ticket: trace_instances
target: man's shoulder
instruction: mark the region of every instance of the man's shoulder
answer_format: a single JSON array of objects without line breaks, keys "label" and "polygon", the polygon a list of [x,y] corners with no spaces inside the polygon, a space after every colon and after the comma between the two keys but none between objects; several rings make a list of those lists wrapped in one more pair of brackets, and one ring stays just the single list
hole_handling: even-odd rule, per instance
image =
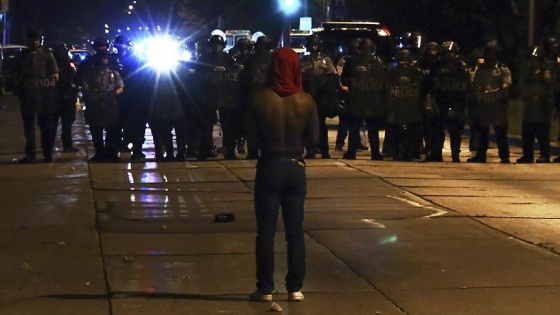
[{"label": "man's shoulder", "polygon": [[295,99],[301,102],[310,102],[311,104],[315,103],[313,97],[309,94],[302,91],[286,96],[281,96],[277,93],[270,87],[266,87],[252,94],[251,98],[254,100],[262,100],[273,101],[275,100],[289,102]]}]

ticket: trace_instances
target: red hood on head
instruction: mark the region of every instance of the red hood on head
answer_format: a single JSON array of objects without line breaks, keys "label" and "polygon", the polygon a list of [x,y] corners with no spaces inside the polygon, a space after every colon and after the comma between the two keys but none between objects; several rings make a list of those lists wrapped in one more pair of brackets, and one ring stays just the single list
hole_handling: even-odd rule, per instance
[{"label": "red hood on head", "polygon": [[299,58],[293,49],[285,47],[277,48],[273,53],[269,73],[269,84],[272,89],[281,96],[286,96],[297,93],[302,91],[302,77]]}]

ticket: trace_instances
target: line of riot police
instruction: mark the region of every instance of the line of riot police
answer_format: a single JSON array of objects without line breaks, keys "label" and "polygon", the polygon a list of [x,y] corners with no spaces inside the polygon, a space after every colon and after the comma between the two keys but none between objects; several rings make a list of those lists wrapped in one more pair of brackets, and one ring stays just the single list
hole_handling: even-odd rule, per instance
[{"label": "line of riot police", "polygon": [[[384,156],[392,156],[393,160],[409,161],[421,158],[420,153],[424,150],[426,162],[443,162],[442,151],[445,139],[445,131],[448,131],[451,145],[451,162],[460,162],[461,139],[464,128],[468,122],[471,133],[471,151],[476,151],[475,155],[466,161],[474,163],[485,163],[490,137],[490,127],[494,130],[501,163],[510,163],[510,153],[507,133],[509,125],[508,114],[510,91],[513,81],[510,69],[500,59],[503,49],[497,41],[488,41],[477,60],[468,66],[460,57],[457,43],[450,41],[420,45],[420,40],[397,52],[394,61],[384,63],[374,55],[375,48],[370,39],[362,39],[352,55],[343,57],[343,66],[339,67],[345,114],[350,114],[350,132],[348,149],[342,157],[355,160],[359,139],[359,128],[365,123],[368,132],[372,160],[381,160]],[[522,128],[523,156],[516,161],[519,163],[550,163],[550,132],[553,107],[559,109],[558,75],[558,60],[559,44],[551,48],[534,46],[523,64],[518,78],[523,106]],[[383,150],[380,150],[379,131],[382,127],[386,130]],[[539,145],[539,158],[533,159],[535,137]]]},{"label": "line of riot police", "polygon": [[[225,37],[213,34],[206,43],[196,43],[196,56],[191,60],[182,62],[172,71],[156,71],[134,52],[134,44],[122,34],[113,40],[114,53],[109,55],[110,42],[101,36],[92,42],[95,54],[81,63],[76,71],[67,71],[63,48],[55,51],[56,60],[47,52],[41,55],[40,68],[22,70],[21,90],[46,90],[40,93],[20,93],[25,108],[38,109],[40,114],[61,100],[73,105],[75,87],[81,87],[86,106],[84,115],[90,129],[95,152],[91,162],[115,162],[120,160],[119,152],[131,151],[130,161],[143,162],[146,156],[143,151],[147,123],[153,134],[156,161],[183,161],[190,156],[202,161],[218,155],[213,142],[214,126],[219,122],[223,133],[222,150],[225,159],[237,159],[237,153],[247,153],[247,159],[256,159],[260,153],[256,143],[246,143],[243,128],[247,96],[265,86],[270,62],[271,40],[265,36],[259,37],[254,44],[248,39],[241,39],[229,53],[224,52]],[[467,122],[471,131],[471,149],[477,153],[468,162],[486,162],[490,127],[494,129],[501,162],[509,163],[509,146],[507,137],[509,92],[512,83],[511,70],[500,60],[501,46],[494,40],[484,47],[483,55],[468,66],[458,56],[458,45],[453,42],[410,45],[396,53],[395,59],[385,63],[375,55],[375,44],[367,38],[350,41],[349,54],[335,64],[330,57],[321,53],[321,39],[316,35],[310,35],[305,43],[308,53],[300,58],[304,90],[315,98],[318,107],[321,135],[318,150],[322,158],[330,158],[326,119],[338,115],[349,131],[348,147],[342,158],[354,160],[361,145],[360,130],[366,127],[372,160],[382,160],[386,155],[403,162],[420,159],[420,153],[425,152],[424,161],[441,162],[446,129],[451,140],[452,162],[460,162],[461,135]],[[559,103],[557,68],[560,44],[553,38],[543,47],[533,47],[520,73],[521,100],[524,104],[522,131],[524,153],[517,163],[533,163],[533,142],[536,137],[540,147],[538,162],[550,162],[550,127],[553,107]],[[56,131],[55,114],[40,117],[39,125],[45,134],[41,139],[45,161],[52,161],[52,148]],[[76,114],[72,109],[74,116],[58,114],[62,122],[62,139],[65,152],[75,152],[69,133]],[[25,163],[34,161],[35,157],[29,112],[22,111],[27,138]],[[37,46],[32,41],[42,40],[42,35],[30,34],[30,44]],[[304,148],[306,158],[315,158],[316,151]],[[385,128],[385,143],[380,143],[379,132]],[[60,92],[53,94],[51,86],[54,79]],[[341,149],[345,136],[337,140],[337,150]],[[22,65],[35,54],[20,59]],[[29,97],[42,94],[38,99]]]}]

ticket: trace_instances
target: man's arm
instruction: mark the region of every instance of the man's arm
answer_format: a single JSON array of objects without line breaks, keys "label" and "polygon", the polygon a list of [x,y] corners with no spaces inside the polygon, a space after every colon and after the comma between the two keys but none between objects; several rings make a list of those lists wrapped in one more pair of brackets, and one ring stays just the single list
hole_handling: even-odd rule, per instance
[{"label": "man's arm", "polygon": [[256,119],[254,113],[254,97],[250,97],[248,101],[248,108],[244,115],[242,118],[245,123],[246,139],[248,143],[257,143],[259,137],[258,134],[258,128]]},{"label": "man's arm", "polygon": [[310,110],[309,114],[305,129],[304,140],[303,138],[305,147],[311,149],[315,149],[319,142],[319,122],[316,104],[312,98],[311,101]]}]

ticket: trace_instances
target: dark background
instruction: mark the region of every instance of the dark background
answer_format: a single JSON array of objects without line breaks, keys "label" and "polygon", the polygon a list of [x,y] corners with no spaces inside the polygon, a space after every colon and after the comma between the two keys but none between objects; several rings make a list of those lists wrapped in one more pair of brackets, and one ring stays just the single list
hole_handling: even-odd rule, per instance
[{"label": "dark background", "polygon": [[[105,36],[111,39],[117,34],[116,29],[125,30],[127,25],[135,30],[141,25],[148,26],[152,31],[158,25],[177,34],[195,39],[206,39],[212,29],[248,29],[254,32],[261,31],[275,39],[281,35],[283,14],[278,9],[277,0],[138,0],[132,15],[127,14],[127,7],[133,0],[11,0],[8,16],[8,38],[10,43],[23,43],[25,33],[30,27],[44,30],[48,42],[78,43],[97,36]],[[345,0],[345,6],[335,5],[341,1],[331,0],[331,20],[370,20],[382,22],[388,26],[394,35],[407,31],[420,31],[431,41],[456,40],[465,51],[480,46],[489,38],[498,38],[508,50],[520,50],[527,46],[528,26],[528,0]],[[535,35],[537,43],[545,34],[553,31],[559,13],[559,0],[536,0],[537,5]],[[327,19],[324,8],[325,0],[308,0],[299,13],[294,15],[292,25],[297,26],[299,16],[307,15],[312,17],[315,25]],[[109,33],[105,34],[104,24],[110,25]],[[132,37],[139,35],[135,31]]]}]

